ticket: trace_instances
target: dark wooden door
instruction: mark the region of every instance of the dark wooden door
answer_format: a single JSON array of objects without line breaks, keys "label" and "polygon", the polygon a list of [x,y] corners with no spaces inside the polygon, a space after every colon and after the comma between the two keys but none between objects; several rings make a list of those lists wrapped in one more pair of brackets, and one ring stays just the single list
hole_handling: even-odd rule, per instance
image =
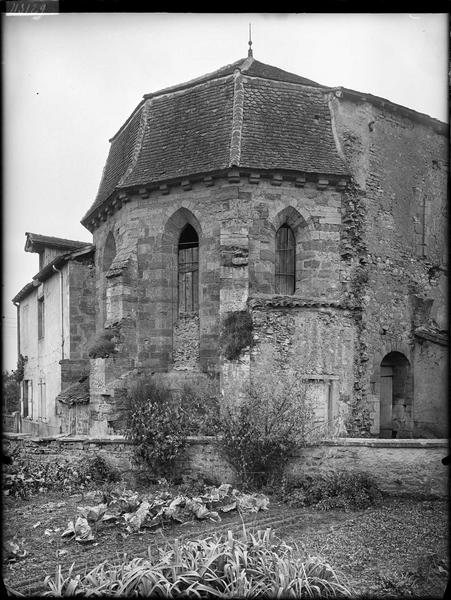
[{"label": "dark wooden door", "polygon": [[393,395],[393,368],[390,366],[381,366],[380,398],[380,438],[392,438],[392,417]]}]

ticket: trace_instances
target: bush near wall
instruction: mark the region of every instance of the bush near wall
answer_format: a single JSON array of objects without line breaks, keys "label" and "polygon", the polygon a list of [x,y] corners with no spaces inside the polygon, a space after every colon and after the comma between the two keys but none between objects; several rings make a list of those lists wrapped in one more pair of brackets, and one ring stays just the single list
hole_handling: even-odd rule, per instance
[{"label": "bush near wall", "polygon": [[180,399],[173,395],[168,388],[151,376],[143,375],[129,385],[127,396],[128,402],[128,421],[126,431],[126,438],[133,442],[133,451],[135,459],[138,465],[147,470],[150,477],[172,477],[176,457],[184,448],[187,434],[185,418],[181,406]]}]

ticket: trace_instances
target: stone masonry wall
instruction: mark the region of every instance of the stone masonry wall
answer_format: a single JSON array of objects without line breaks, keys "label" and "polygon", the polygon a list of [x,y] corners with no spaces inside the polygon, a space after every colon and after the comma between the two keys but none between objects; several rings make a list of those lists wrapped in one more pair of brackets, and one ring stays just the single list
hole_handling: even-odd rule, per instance
[{"label": "stone masonry wall", "polygon": [[[306,473],[324,473],[338,470],[365,471],[373,476],[384,493],[395,495],[448,497],[448,468],[441,464],[441,460],[448,452],[448,440],[391,440],[339,439],[316,446],[309,446],[294,453],[287,467],[287,476],[297,479]],[[27,456],[27,460],[50,461],[83,459],[98,455],[119,469],[128,483],[132,486],[136,472],[132,459],[131,443],[118,436],[102,439],[82,437],[44,439],[5,433],[3,440],[3,450],[10,455],[14,450]],[[212,438],[192,437],[178,463],[178,473],[198,473],[216,483],[229,482],[239,485],[233,470],[226,462],[216,441]]]},{"label": "stone masonry wall", "polygon": [[70,359],[87,359],[90,345],[94,338],[95,334],[95,269],[92,259],[88,259],[85,262],[73,261],[68,262],[68,272],[70,293],[69,298],[70,347],[68,350]]},{"label": "stone masonry wall", "polygon": [[[231,310],[244,309],[249,294],[274,293],[274,242],[276,229],[287,221],[296,233],[298,243],[296,296],[339,299],[342,289],[339,273],[339,233],[341,192],[327,183],[285,181],[257,179],[244,175],[232,178],[209,179],[204,183],[182,182],[183,185],[150,192],[144,189],[130,195],[120,209],[109,216],[94,232],[94,242],[99,250],[96,257],[98,310],[96,329],[98,333],[115,320],[108,316],[114,312],[122,332],[127,318],[130,323],[121,349],[116,356],[117,377],[125,376],[127,369],[137,369],[141,372],[169,372],[174,369],[187,368],[218,375],[222,368],[219,345],[220,315]],[[194,338],[188,346],[191,329],[182,326],[177,313],[177,244],[182,229],[188,223],[196,230],[199,240],[199,321],[198,348]],[[115,236],[116,256],[108,273],[103,273],[102,249],[110,232]],[[127,279],[127,291],[122,293],[112,279],[119,281],[121,277]],[[243,377],[248,377],[248,369],[244,369]]]},{"label": "stone masonry wall", "polygon": [[[255,301],[253,312],[253,332],[255,345],[251,353],[251,368],[252,378],[263,379],[280,371],[283,380],[283,369],[290,368],[297,374],[299,378],[305,380],[306,394],[314,399],[317,420],[330,426],[342,428],[348,412],[353,389],[354,378],[354,362],[355,326],[352,311],[333,307],[321,307],[293,306],[289,308],[260,306]],[[269,358],[271,365],[267,364]]]},{"label": "stone masonry wall", "polygon": [[[438,410],[429,413],[441,435],[447,435],[443,414],[446,401],[446,392],[442,375],[446,356],[444,350],[433,350],[434,359],[428,362],[420,358],[413,332],[414,326],[431,324],[439,329],[448,329],[443,307],[447,305],[440,290],[447,282],[447,136],[439,124],[421,122],[387,106],[382,109],[366,101],[356,102],[345,98],[330,97],[330,103],[338,145],[352,172],[352,182],[343,198],[342,265],[343,280],[347,280],[348,293],[362,308],[362,320],[359,325],[355,375],[360,389],[354,389],[354,396],[364,400],[368,409],[374,413],[378,410],[380,390],[380,363],[390,352],[399,352],[407,358],[414,375],[412,436],[429,436],[416,417],[433,396]],[[427,395],[423,383],[425,379],[429,381]],[[377,435],[377,426],[371,430]]]}]

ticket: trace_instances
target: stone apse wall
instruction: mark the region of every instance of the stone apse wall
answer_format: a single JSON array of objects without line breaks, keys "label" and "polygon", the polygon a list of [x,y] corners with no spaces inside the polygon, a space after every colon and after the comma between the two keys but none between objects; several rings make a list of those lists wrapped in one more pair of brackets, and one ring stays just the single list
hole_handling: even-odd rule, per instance
[{"label": "stone apse wall", "polygon": [[[322,387],[321,398],[334,381],[334,398],[350,398],[353,363],[348,357],[353,355],[352,316],[344,309],[340,265],[341,188],[323,179],[301,180],[264,179],[250,174],[229,176],[201,183],[190,183],[161,191],[135,193],[95,231],[97,283],[97,333],[111,326],[120,328],[119,352],[111,358],[91,360],[91,407],[94,422],[93,436],[118,430],[116,398],[120,403],[128,379],[140,373],[162,373],[170,386],[178,386],[182,372],[184,380],[210,376],[220,380],[222,392],[227,394],[230,385],[249,382],[251,364],[258,365],[248,354],[231,364],[222,359],[219,341],[222,317],[229,312],[249,310],[253,299],[273,297],[275,276],[275,231],[284,223],[288,223],[296,236],[296,297],[317,303],[307,311],[294,307],[288,338],[297,327],[307,329],[316,337],[329,329],[327,325],[342,320],[343,331],[333,325],[329,330],[334,332],[332,359],[326,342],[315,348],[315,352],[325,355],[307,369],[312,389]],[[177,297],[177,245],[181,232],[188,223],[193,227],[199,239],[199,311],[195,314],[178,314]],[[103,254],[107,239],[113,233],[117,254],[105,270]],[[296,338],[293,360],[298,362],[296,354],[307,350]],[[274,310],[261,304],[257,312]],[[334,308],[325,315],[323,308],[334,304]],[[256,320],[256,336],[260,326]],[[345,333],[339,350],[341,334]]]},{"label": "stone apse wall", "polygon": [[[446,292],[447,271],[446,256],[446,134],[437,124],[407,112],[331,95],[329,101],[337,145],[353,176],[348,185],[319,176],[294,176],[284,173],[259,173],[234,171],[194,180],[187,179],[152,190],[144,188],[120,193],[117,211],[113,206],[93,234],[96,250],[96,333],[113,326],[120,329],[117,355],[91,363],[91,412],[94,423],[93,436],[118,431],[126,381],[140,373],[161,373],[169,385],[179,385],[181,374],[186,379],[212,376],[219,380],[222,393],[229,394],[258,374],[258,352],[270,346],[277,356],[285,353],[294,369],[309,377],[309,386],[322,407],[327,396],[329,416],[352,404],[348,434],[380,436],[383,365],[395,371],[406,365],[392,405],[401,411],[402,428],[387,432],[402,437],[447,436],[446,351],[429,340],[421,346],[415,336],[415,327],[431,324],[441,330],[447,329]],[[177,300],[177,243],[184,225],[192,225],[199,239],[199,309],[195,314],[179,315]],[[275,300],[275,232],[284,222],[291,226],[296,238],[296,301]],[[253,316],[255,348],[231,363],[222,358],[220,344],[221,321],[228,312],[248,310]],[[104,254],[108,236],[114,236],[116,255],[106,268]]]}]

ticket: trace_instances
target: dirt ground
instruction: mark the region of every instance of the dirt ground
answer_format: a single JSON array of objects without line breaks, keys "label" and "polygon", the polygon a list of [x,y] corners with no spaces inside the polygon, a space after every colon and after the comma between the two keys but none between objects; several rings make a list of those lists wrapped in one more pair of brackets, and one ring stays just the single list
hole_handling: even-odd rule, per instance
[{"label": "dirt ground", "polygon": [[309,554],[320,556],[328,561],[357,594],[366,596],[401,598],[414,597],[442,598],[448,573],[448,506],[446,501],[424,501],[408,499],[386,499],[382,506],[356,512],[331,511],[323,512],[312,509],[295,509],[271,501],[269,510],[241,516],[235,512],[224,514],[220,523],[197,521],[171,526],[155,531],[145,530],[138,533],[128,534],[114,523],[102,523],[95,533],[95,541],[85,544],[61,536],[69,521],[77,517],[77,506],[93,505],[90,499],[77,494],[71,496],[47,492],[26,501],[6,497],[3,502],[3,543],[12,537],[27,554],[12,561],[3,556],[3,574],[6,587],[31,597],[46,590],[43,583],[46,575],[54,575],[57,566],[62,565],[64,574],[74,562],[74,574],[84,572],[106,559],[141,556],[175,538],[184,539],[206,536],[216,531],[240,531],[244,522],[247,529],[272,527],[277,535],[289,543],[304,545]]}]

